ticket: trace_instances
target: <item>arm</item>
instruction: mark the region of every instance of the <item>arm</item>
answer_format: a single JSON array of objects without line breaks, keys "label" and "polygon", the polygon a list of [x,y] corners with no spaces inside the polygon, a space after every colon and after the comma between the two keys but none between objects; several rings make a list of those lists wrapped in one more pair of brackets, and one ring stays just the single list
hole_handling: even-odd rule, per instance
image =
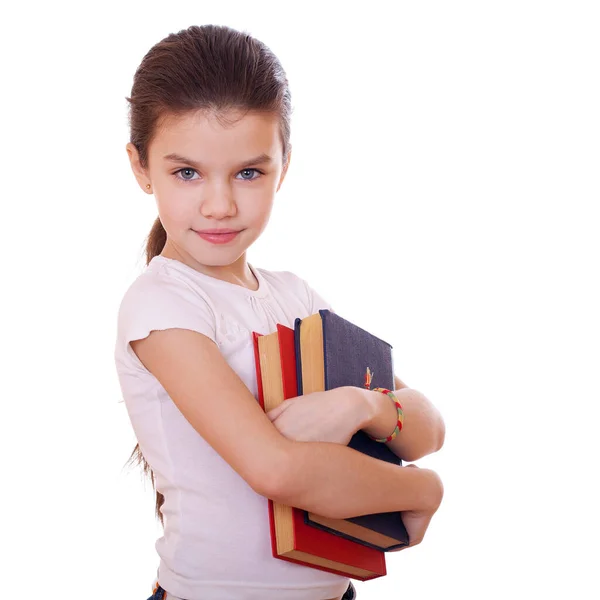
[{"label": "arm", "polygon": [[[432,403],[422,393],[408,387],[395,375],[395,393],[403,408],[404,418],[403,428],[396,438],[386,444],[399,457],[407,461],[414,461],[424,456],[437,451],[442,447],[445,437],[445,426],[442,416]],[[397,421],[397,410],[388,397],[378,392],[370,392],[365,389],[365,401],[370,408],[367,425],[362,428],[365,432],[374,437],[381,438],[390,435]]]},{"label": "arm", "polygon": [[[182,329],[153,330],[146,338],[131,342],[131,346],[144,365],[158,380],[185,417],[198,432],[256,492],[282,503],[318,513],[326,517],[339,518],[386,511],[426,509],[435,511],[441,500],[443,489],[439,478],[432,470],[403,468],[369,457],[339,444],[319,442],[296,442],[287,439],[277,431],[252,394],[222,356],[214,342],[198,332]],[[361,388],[356,388],[356,402],[361,402]]]}]

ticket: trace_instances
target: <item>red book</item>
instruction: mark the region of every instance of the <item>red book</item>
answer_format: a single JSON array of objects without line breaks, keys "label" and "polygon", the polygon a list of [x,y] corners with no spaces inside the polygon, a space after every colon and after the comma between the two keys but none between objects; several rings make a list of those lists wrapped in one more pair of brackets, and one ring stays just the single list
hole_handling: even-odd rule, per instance
[{"label": "red book", "polygon": [[[282,505],[269,499],[268,503],[273,557],[364,581],[377,578],[386,575],[385,553],[327,531],[310,526],[305,521],[303,509]],[[277,324],[277,332],[266,336],[272,357],[278,348],[280,357],[279,372],[280,377],[271,378],[263,377],[261,358],[265,366],[267,344],[261,341],[262,351],[259,347],[259,339],[263,335],[253,332],[253,337],[259,405],[265,410],[265,389],[269,400],[269,410],[275,407],[272,398],[279,398],[276,404],[283,400],[297,396],[296,354],[293,329]]]}]

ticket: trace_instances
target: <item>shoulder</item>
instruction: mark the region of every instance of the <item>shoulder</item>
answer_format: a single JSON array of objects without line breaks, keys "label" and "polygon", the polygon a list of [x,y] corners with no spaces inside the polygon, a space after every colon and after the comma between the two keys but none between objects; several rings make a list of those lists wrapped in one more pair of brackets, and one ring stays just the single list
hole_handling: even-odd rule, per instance
[{"label": "shoulder", "polygon": [[275,271],[262,268],[256,268],[268,283],[270,287],[277,289],[290,289],[296,292],[305,292],[306,288],[306,281],[294,273],[286,270]]},{"label": "shoulder", "polygon": [[124,293],[118,309],[118,336],[122,344],[145,337],[153,330],[180,328],[196,330],[215,339],[215,311],[209,296],[201,287],[195,286],[181,274],[152,264],[132,282]]},{"label": "shoulder", "polygon": [[284,298],[294,297],[299,300],[308,307],[310,303],[310,296],[308,284],[302,277],[291,271],[287,270],[271,270],[258,268],[260,269],[256,269],[267,283],[269,288],[278,296]]},{"label": "shoulder", "polygon": [[160,275],[143,273],[128,288],[123,296],[118,309],[118,325],[120,329],[130,327],[134,323],[150,318],[154,315],[165,315],[181,307],[181,305],[199,303],[193,296],[189,288],[180,282]]},{"label": "shoulder", "polygon": [[151,264],[129,285],[122,298],[119,309],[120,314],[125,313],[130,309],[141,310],[148,308],[171,310],[175,306],[187,303],[194,304],[201,308],[210,308],[211,303],[209,295],[201,288],[193,283],[190,279],[186,279],[185,275],[162,264]]},{"label": "shoulder", "polygon": [[300,299],[305,306],[309,314],[313,314],[320,309],[328,309],[333,310],[331,306],[308,282],[304,277],[288,270],[282,271],[272,271],[264,269],[257,269],[267,281],[271,287],[283,294],[291,294]]}]

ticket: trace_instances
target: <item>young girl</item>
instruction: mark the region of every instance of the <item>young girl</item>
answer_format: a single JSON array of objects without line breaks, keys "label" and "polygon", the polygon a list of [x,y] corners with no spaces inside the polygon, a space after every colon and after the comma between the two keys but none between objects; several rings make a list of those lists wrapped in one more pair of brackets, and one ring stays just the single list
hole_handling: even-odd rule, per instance
[{"label": "young girl", "polygon": [[399,412],[386,394],[356,387],[345,387],[292,399],[266,415],[258,404],[251,331],[267,334],[330,305],[302,279],[290,272],[260,269],[247,262],[246,251],[266,228],[274,200],[290,164],[290,94],[285,73],[272,51],[251,36],[222,26],[195,26],[170,35],[149,50],[136,72],[130,98],[131,141],[126,148],[139,187],[156,198],[159,215],[148,237],[146,270],[126,290],[119,311],[115,360],[123,396],[138,443],[132,455],[142,461],[157,489],[157,512],[165,533],[155,544],[160,560],[151,598],[174,600],[338,600],[356,597],[349,578],[272,557],[268,516],[268,498],[337,519],[401,509],[412,545],[419,544],[443,494],[440,479],[432,470],[394,466],[354,451],[345,445],[360,428],[377,438],[395,437],[386,443],[406,461],[440,449],[445,434],[442,418],[428,400],[396,379],[396,396],[403,406],[405,422],[399,435]]}]

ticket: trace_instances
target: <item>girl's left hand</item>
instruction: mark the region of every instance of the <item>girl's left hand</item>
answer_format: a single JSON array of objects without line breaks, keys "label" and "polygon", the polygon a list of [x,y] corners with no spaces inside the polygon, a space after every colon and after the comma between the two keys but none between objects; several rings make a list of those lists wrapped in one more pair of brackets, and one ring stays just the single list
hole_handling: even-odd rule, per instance
[{"label": "girl's left hand", "polygon": [[267,415],[282,435],[294,441],[329,442],[347,445],[352,437],[363,425],[366,413],[366,407],[360,395],[348,387],[344,387],[322,392],[316,392],[283,401],[278,407],[268,412]]}]

